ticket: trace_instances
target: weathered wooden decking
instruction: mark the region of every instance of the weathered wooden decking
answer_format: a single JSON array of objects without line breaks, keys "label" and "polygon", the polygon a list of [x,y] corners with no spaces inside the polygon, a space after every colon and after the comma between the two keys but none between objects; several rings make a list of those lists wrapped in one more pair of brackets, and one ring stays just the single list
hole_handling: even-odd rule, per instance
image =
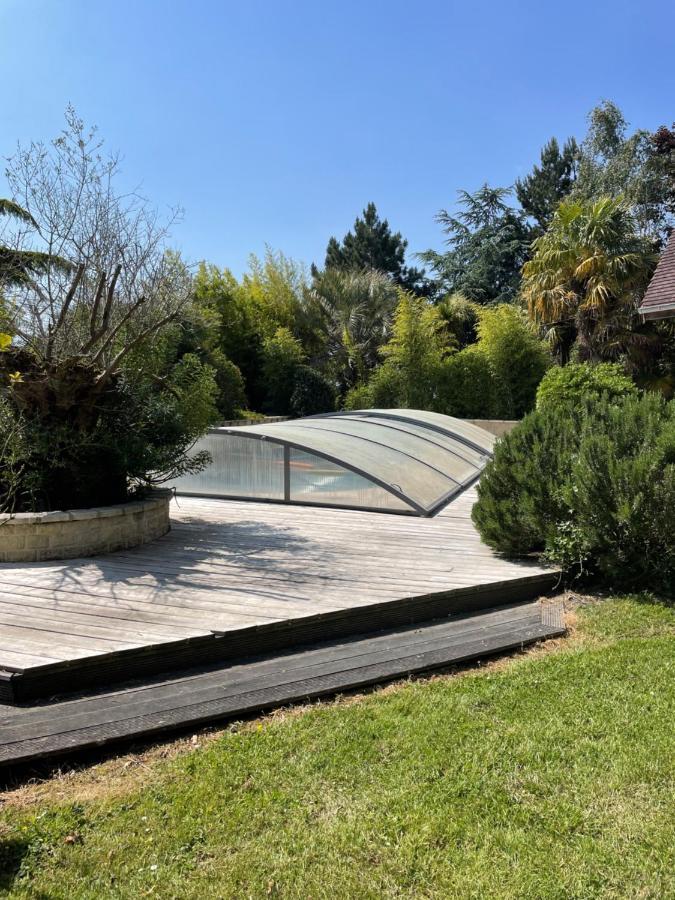
[{"label": "weathered wooden decking", "polygon": [[554,585],[556,574],[533,563],[516,563],[499,558],[481,543],[469,517],[476,492],[470,488],[437,516],[429,519],[354,511],[189,498],[180,498],[174,503],[172,532],[160,540],[139,549],[65,563],[5,564],[0,568],[0,697],[18,700],[173,668],[279,650],[314,640],[323,640],[533,598]]},{"label": "weathered wooden decking", "polygon": [[543,603],[533,602],[449,618],[341,641],[332,641],[240,665],[217,665],[152,679],[111,690],[89,692],[82,696],[21,707],[0,705],[0,766],[23,764],[38,758],[199,725],[215,720],[247,715],[276,706],[344,691],[517,648],[564,632],[561,603],[551,601]]}]

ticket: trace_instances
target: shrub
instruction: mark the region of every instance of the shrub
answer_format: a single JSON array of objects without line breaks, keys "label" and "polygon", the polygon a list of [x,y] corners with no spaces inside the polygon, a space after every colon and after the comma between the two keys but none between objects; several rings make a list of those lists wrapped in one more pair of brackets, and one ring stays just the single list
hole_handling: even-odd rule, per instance
[{"label": "shrub", "polygon": [[480,309],[477,328],[479,338],[475,349],[486,355],[497,386],[497,416],[506,419],[520,418],[534,407],[537,388],[551,361],[546,345],[538,339],[522,312],[517,308],[507,303],[496,306]]},{"label": "shrub", "polygon": [[675,531],[675,408],[656,395],[637,397],[629,395],[611,400],[606,397],[585,399],[576,410],[549,405],[527,416],[514,430],[497,444],[494,459],[486,468],[478,488],[479,498],[472,517],[486,543],[504,553],[518,555],[539,551],[568,573],[600,576],[614,586],[651,587],[671,592],[675,586],[675,545],[672,536]]},{"label": "shrub", "polygon": [[247,401],[244,380],[240,370],[220,349],[215,349],[208,354],[208,364],[213,367],[215,375],[215,382],[217,386],[217,394],[215,401],[220,416],[227,421],[237,418],[239,410],[247,408]]},{"label": "shrub", "polygon": [[576,423],[570,416],[555,409],[530,414],[496,444],[493,460],[486,466],[478,485],[478,501],[473,508],[472,517],[484,541],[493,548],[508,555],[525,555],[532,552],[542,552],[556,533],[557,523],[565,517],[565,507],[562,499],[561,484],[567,474],[564,470],[576,450],[578,438]]},{"label": "shrub", "polygon": [[319,372],[307,366],[302,365],[295,372],[294,387],[290,402],[292,414],[298,416],[308,416],[331,411],[335,409],[336,398],[334,389],[330,382]]},{"label": "shrub", "polygon": [[[131,380],[122,372],[109,382],[100,394],[94,417],[88,409],[86,421],[79,421],[77,404],[67,411],[52,409],[50,415],[20,414],[16,404],[5,400],[4,413],[14,432],[11,446],[0,447],[0,482],[9,471],[13,478],[13,507],[17,512],[88,507],[123,502],[133,495],[189,471],[199,470],[208,460],[208,455],[198,454],[190,459],[191,447],[217,414],[212,402],[216,391],[212,370],[188,354],[166,379]],[[86,367],[72,369],[70,374],[74,387],[84,383],[87,393],[89,381],[97,374]],[[32,383],[27,379],[14,387],[30,392]]]},{"label": "shrub", "polygon": [[472,346],[449,356],[445,361],[441,370],[439,384],[439,411],[449,415],[467,418],[490,418],[496,415],[498,411],[497,388],[487,356]]},{"label": "shrub", "polygon": [[547,371],[538,387],[536,398],[536,407],[540,410],[554,405],[577,406],[587,398],[605,395],[611,399],[637,394],[636,386],[617,363],[571,363],[563,367],[556,366]]},{"label": "shrub", "polygon": [[348,391],[343,402],[343,409],[348,410],[368,409],[376,406],[372,398],[372,391],[370,383],[363,383],[357,385]]},{"label": "shrub", "polygon": [[439,312],[424,299],[402,293],[395,313],[391,338],[380,350],[385,362],[374,375],[372,381],[373,402],[378,406],[392,406],[405,408],[436,409],[438,402],[438,387],[440,372],[448,349],[448,341]]},{"label": "shrub", "polygon": [[25,455],[25,448],[19,421],[7,402],[0,395],[0,514],[14,511],[17,504],[17,495],[21,482],[22,459]]},{"label": "shrub", "polygon": [[288,328],[279,327],[273,336],[264,340],[262,372],[265,385],[265,400],[262,406],[265,412],[274,415],[286,415],[291,413],[291,398],[294,388],[296,372],[303,363],[305,355],[301,345]]}]

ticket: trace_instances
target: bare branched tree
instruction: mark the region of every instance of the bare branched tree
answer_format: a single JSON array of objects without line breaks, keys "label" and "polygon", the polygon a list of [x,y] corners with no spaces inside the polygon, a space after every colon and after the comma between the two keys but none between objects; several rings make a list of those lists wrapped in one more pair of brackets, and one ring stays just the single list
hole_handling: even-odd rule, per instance
[{"label": "bare branched tree", "polygon": [[8,279],[4,291],[8,328],[16,336],[13,360],[30,358],[32,367],[45,371],[62,371],[70,366],[89,369],[94,384],[102,388],[120,368],[127,356],[178,316],[191,297],[191,276],[179,257],[165,250],[170,230],[182,213],[174,208],[163,219],[137,191],[123,192],[117,186],[120,164],[119,156],[107,156],[95,129],[87,130],[72,108],[67,109],[65,130],[51,144],[37,143],[19,147],[7,161],[6,177],[12,193],[10,215],[2,217],[1,245],[17,259],[38,259],[49,263],[25,268],[19,278]]}]

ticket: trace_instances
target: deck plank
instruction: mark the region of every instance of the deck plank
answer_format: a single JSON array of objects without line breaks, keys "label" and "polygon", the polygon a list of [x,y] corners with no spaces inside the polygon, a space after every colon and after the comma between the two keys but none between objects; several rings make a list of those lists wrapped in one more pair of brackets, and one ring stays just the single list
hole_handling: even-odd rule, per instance
[{"label": "deck plank", "polygon": [[504,593],[507,600],[539,583],[543,592],[552,581],[553,571],[532,562],[516,562],[500,558],[482,543],[470,519],[476,488],[468,489],[433,519],[324,508],[180,497],[172,505],[172,532],[146,546],[90,559],[30,564],[5,564],[0,570],[0,668],[28,675],[46,659],[80,665],[86,657],[111,660],[110,677],[122,670],[127,651],[182,647],[186,642],[210,639],[214,635],[246,635],[246,647],[252,647],[251,629],[273,629],[338,618],[344,623],[350,614],[369,610],[380,616],[383,605],[434,598]]},{"label": "deck plank", "polygon": [[400,629],[377,635],[327,643],[244,664],[191,671],[154,682],[26,708],[0,707],[0,765],[23,763],[37,758],[72,751],[243,715],[297,701],[301,701],[462,662],[521,646],[565,632],[560,618],[536,602]]}]

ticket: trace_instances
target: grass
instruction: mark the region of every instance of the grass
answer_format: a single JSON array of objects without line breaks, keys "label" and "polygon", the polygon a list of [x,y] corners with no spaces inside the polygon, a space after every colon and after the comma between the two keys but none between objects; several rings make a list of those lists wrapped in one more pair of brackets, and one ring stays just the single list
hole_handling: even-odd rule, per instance
[{"label": "grass", "polygon": [[128,756],[7,793],[0,814],[0,889],[15,898],[193,897],[404,898],[663,898],[675,895],[675,609],[639,598],[615,598],[579,607],[572,637],[520,656],[458,674],[402,683],[366,695],[279,714],[135,756]]}]

